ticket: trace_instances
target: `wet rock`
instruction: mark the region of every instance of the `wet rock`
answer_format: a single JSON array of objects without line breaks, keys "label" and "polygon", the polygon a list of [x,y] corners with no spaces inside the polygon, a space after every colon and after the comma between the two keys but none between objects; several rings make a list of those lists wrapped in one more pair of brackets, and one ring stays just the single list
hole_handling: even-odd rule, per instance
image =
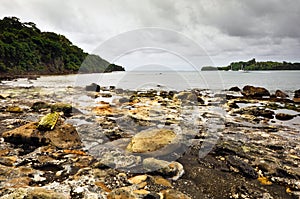
[{"label": "wet rock", "polygon": [[273,115],[275,114],[274,111],[270,110],[268,110],[258,107],[244,107],[246,108],[242,108],[235,111],[233,112],[236,113],[248,115],[252,115],[257,117],[259,116],[271,119],[275,118],[274,117]]},{"label": "wet rock", "polygon": [[93,83],[89,85],[87,85],[85,89],[87,90],[85,91],[89,91],[100,92],[100,86],[94,83]]},{"label": "wet rock", "polygon": [[270,96],[270,92],[266,89],[262,87],[257,87],[246,85],[248,86],[243,87],[242,94],[243,95],[247,97],[257,97]]},{"label": "wet rock", "polygon": [[31,107],[32,110],[36,112],[40,112],[44,110],[49,108],[51,106],[45,102],[41,101],[39,101],[34,103],[33,104]]},{"label": "wet rock", "polygon": [[143,153],[152,152],[160,149],[171,143],[175,139],[176,135],[172,130],[166,129],[153,129],[149,130],[146,130],[139,133],[134,136],[131,140],[127,147],[127,151],[135,153]]},{"label": "wet rock", "polygon": [[9,106],[11,107],[7,107],[6,110],[7,112],[14,113],[22,113],[23,111],[23,109],[21,107],[17,106]]},{"label": "wet rock", "polygon": [[57,147],[66,149],[71,148],[77,148],[81,146],[80,138],[76,130],[72,125],[68,124],[64,124],[60,123],[61,124],[56,125],[54,129],[49,131],[40,131],[38,128],[38,123],[32,122],[27,124],[13,130],[5,132],[2,135],[5,141],[16,144],[22,145],[26,144],[34,146],[39,146],[51,144]]},{"label": "wet rock", "polygon": [[248,164],[247,163],[236,156],[228,156],[227,159],[228,163],[232,166],[236,168],[246,177],[252,178],[255,179],[259,178],[258,177],[258,175],[254,169]]},{"label": "wet rock", "polygon": [[282,113],[277,113],[275,116],[275,118],[279,120],[283,120],[284,121],[293,119],[295,116],[293,115]]},{"label": "wet rock", "polygon": [[63,112],[65,116],[71,116],[71,114],[73,109],[71,104],[61,103],[55,103],[55,104],[51,106],[51,112]]},{"label": "wet rock", "polygon": [[235,86],[236,87],[232,87],[228,90],[231,91],[236,92],[240,92],[241,91],[239,87]]},{"label": "wet rock", "polygon": [[280,90],[276,90],[275,95],[276,97],[285,99],[285,98],[289,97],[287,94]]}]

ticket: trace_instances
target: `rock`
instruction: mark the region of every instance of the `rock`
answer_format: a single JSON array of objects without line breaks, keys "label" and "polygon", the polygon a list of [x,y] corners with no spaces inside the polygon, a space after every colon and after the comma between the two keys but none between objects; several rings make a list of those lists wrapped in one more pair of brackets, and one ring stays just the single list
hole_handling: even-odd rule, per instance
[{"label": "rock", "polygon": [[107,199],[137,199],[137,197],[132,193],[133,192],[129,190],[124,188],[118,188],[113,190],[107,195]]},{"label": "rock", "polygon": [[227,160],[230,165],[236,168],[246,177],[253,178],[253,179],[257,179],[258,177],[258,175],[254,169],[247,163],[241,159],[236,156],[233,156],[231,155],[227,157]]},{"label": "rock", "polygon": [[155,184],[160,185],[167,187],[172,187],[172,185],[170,181],[160,176],[153,176],[153,180]]},{"label": "rock", "polygon": [[127,147],[127,151],[135,153],[143,153],[152,152],[160,149],[171,143],[175,139],[176,135],[172,130],[166,129],[153,129],[149,130],[146,130],[139,133],[134,136],[133,137]]},{"label": "rock", "polygon": [[192,198],[188,196],[179,191],[172,189],[167,189],[169,190],[164,190],[160,192],[163,194],[163,198],[166,199],[190,199]]},{"label": "rock", "polygon": [[184,174],[184,170],[182,165],[180,163],[176,162],[170,162],[153,158],[147,158],[143,160],[143,168],[147,171],[154,171],[173,180],[177,180]]},{"label": "rock", "polygon": [[300,98],[300,89],[299,89],[295,91],[294,94],[294,98]]},{"label": "rock", "polygon": [[176,96],[177,98],[183,101],[185,100],[190,101],[195,101],[193,102],[197,101],[197,97],[194,93],[185,91],[181,92],[179,92]]},{"label": "rock", "polygon": [[19,198],[36,199],[51,199],[53,198],[58,199],[62,199],[69,198],[68,195],[62,193],[58,193],[51,190],[48,190],[44,188],[40,188],[37,187],[33,188],[22,188],[16,189],[12,192],[14,193],[7,194],[1,197],[1,198],[6,199],[15,198]]},{"label": "rock", "polygon": [[33,146],[37,146],[37,147],[50,144],[59,148],[67,149],[72,148],[77,148],[81,146],[80,138],[76,130],[72,125],[68,124],[60,124],[56,125],[54,129],[49,131],[45,131],[41,132],[38,128],[38,123],[32,122],[27,124],[13,130],[5,132],[2,135],[5,141],[16,144],[27,144]]},{"label": "rock", "polygon": [[139,176],[135,176],[129,179],[128,180],[129,183],[134,184],[140,184],[142,182],[147,181],[145,180],[149,177],[146,175],[137,175]]},{"label": "rock", "polygon": [[56,112],[52,113],[50,113],[41,118],[41,119],[38,125],[38,129],[41,130],[53,130],[56,124],[59,117],[59,114]]},{"label": "rock", "polygon": [[284,99],[290,96],[287,95],[287,94],[280,90],[276,90],[275,95],[276,97]]},{"label": "rock", "polygon": [[40,112],[44,109],[46,109],[50,107],[50,105],[42,101],[40,101],[33,103],[33,105],[31,107],[32,110],[36,112]]},{"label": "rock", "polygon": [[300,103],[300,89],[295,91],[293,101],[296,103]]},{"label": "rock", "polygon": [[296,116],[292,115],[283,113],[277,113],[275,116],[276,119],[285,121],[286,120],[290,120],[294,118]]},{"label": "rock", "polygon": [[243,95],[247,97],[257,97],[270,96],[270,92],[266,89],[262,87],[257,87],[246,85],[248,86],[243,87],[242,95]]},{"label": "rock", "polygon": [[65,194],[55,192],[51,190],[49,190],[42,188],[34,188],[30,190],[26,198],[31,199],[50,199],[54,198],[59,199],[63,199],[68,198],[68,195],[63,195]]},{"label": "rock", "polygon": [[241,91],[239,87],[235,86],[236,87],[232,87],[228,90],[230,91],[239,92]]},{"label": "rock", "polygon": [[101,96],[104,98],[111,98],[112,96],[112,94],[110,93],[101,93]]},{"label": "rock", "polygon": [[22,113],[23,111],[23,109],[18,106],[11,106],[7,108],[6,107],[6,111],[12,113]]},{"label": "rock", "polygon": [[0,93],[0,99],[6,99],[10,97],[10,95],[9,94],[5,94],[1,93],[3,94]]},{"label": "rock", "polygon": [[118,94],[123,94],[124,92],[124,90],[120,88],[116,88],[118,89],[115,89],[115,93]]},{"label": "rock", "polygon": [[89,85],[87,85],[85,89],[87,90],[85,91],[89,91],[100,92],[100,86],[94,83],[93,83]]},{"label": "rock", "polygon": [[51,112],[63,112],[65,116],[71,116],[72,110],[72,106],[71,104],[61,103],[55,103],[55,104],[51,106]]},{"label": "rock", "polygon": [[262,108],[258,107],[244,107],[246,108],[241,108],[233,112],[236,113],[248,115],[252,115],[257,117],[259,116],[271,119],[275,118],[272,116],[275,114],[274,111],[270,110],[266,110]]},{"label": "rock", "polygon": [[121,103],[121,104],[129,102],[129,99],[125,97],[123,97],[119,99],[119,103]]}]

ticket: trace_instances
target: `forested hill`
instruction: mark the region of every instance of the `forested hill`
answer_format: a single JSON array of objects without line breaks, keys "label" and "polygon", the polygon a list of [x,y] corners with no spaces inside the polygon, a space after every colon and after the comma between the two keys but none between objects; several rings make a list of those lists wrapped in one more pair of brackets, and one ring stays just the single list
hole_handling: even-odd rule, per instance
[{"label": "forested hill", "polygon": [[[80,48],[72,44],[65,36],[50,32],[43,32],[37,28],[35,24],[31,22],[22,23],[17,17],[4,17],[0,22],[0,74],[14,74],[18,75],[25,74],[63,74],[74,73],[78,71],[87,73],[92,72],[101,72],[124,71],[123,67],[113,64],[111,64],[97,55],[90,55],[86,53]],[[83,62],[83,68],[81,66]]]},{"label": "forested hill", "polygon": [[278,62],[270,61],[258,62],[254,59],[250,59],[252,60],[246,61],[232,62],[229,66],[223,67],[218,67],[219,70],[241,70],[239,69],[248,70],[300,70],[300,63],[295,63],[285,62]]}]

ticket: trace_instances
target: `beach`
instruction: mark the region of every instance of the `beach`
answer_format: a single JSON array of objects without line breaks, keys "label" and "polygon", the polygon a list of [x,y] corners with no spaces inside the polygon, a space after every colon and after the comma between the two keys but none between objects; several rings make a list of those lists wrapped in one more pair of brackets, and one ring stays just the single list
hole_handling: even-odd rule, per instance
[{"label": "beach", "polygon": [[[156,80],[135,88],[121,87],[122,84],[109,81],[104,85],[92,78],[97,83],[86,82],[74,77],[66,76],[60,81],[54,78],[42,77],[35,80],[20,79],[4,82],[1,86],[0,98],[1,138],[0,148],[1,186],[1,198],[23,197],[68,198],[274,198],[298,198],[300,194],[299,173],[300,154],[299,141],[299,90],[282,88],[277,85],[278,91],[258,86],[246,86],[228,87],[221,89],[198,88],[187,81],[187,87],[183,89],[172,87]],[[158,79],[166,74],[156,73]],[[104,78],[112,78],[109,73]]]}]

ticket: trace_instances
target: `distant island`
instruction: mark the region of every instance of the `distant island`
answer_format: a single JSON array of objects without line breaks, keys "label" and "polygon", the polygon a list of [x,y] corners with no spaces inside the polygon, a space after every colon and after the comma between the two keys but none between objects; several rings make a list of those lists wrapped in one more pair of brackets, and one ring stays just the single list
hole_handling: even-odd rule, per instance
[{"label": "distant island", "polygon": [[124,71],[123,67],[108,62],[97,55],[89,54],[85,52],[80,48],[72,44],[65,36],[51,32],[43,32],[37,28],[33,22],[27,22],[23,23],[16,17],[4,17],[0,22],[0,75],[28,75],[32,74],[36,75],[49,74],[69,74],[78,72],[87,73],[120,71]]},{"label": "distant island", "polygon": [[296,63],[284,62],[286,61],[280,62],[269,61],[257,62],[254,58],[248,61],[244,61],[234,62],[230,63],[230,65],[222,67],[206,66],[202,67],[201,71],[206,71],[221,70],[230,71],[230,70],[234,71],[243,70],[249,71],[256,70],[300,70],[300,63]]}]

